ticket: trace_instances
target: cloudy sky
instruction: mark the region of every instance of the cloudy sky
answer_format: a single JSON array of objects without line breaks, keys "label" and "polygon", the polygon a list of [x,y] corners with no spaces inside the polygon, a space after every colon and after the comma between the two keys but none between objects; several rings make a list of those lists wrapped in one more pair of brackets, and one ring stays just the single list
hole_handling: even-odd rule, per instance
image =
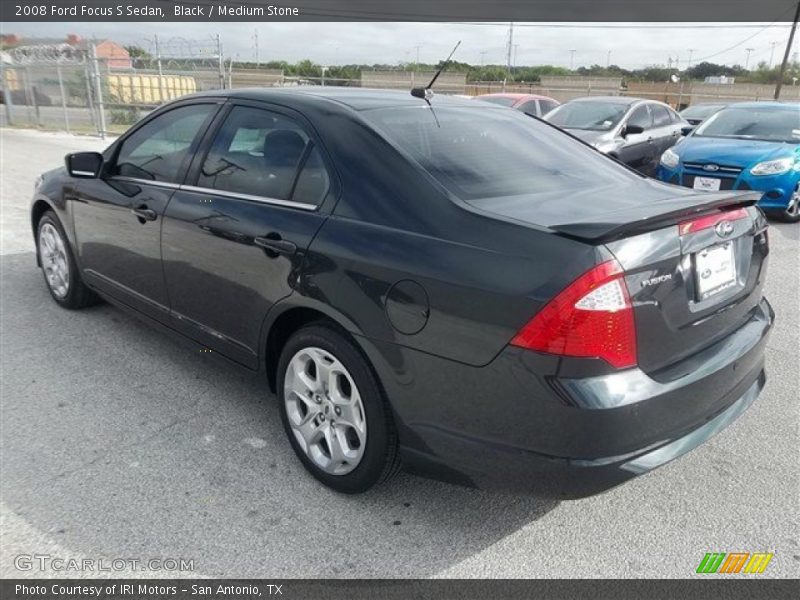
[{"label": "cloudy sky", "polygon": [[[255,60],[254,34],[257,30],[260,60],[286,60],[292,62],[307,58],[321,64],[376,63],[396,64],[416,61],[418,51],[420,61],[432,63],[444,58],[459,39],[463,42],[454,59],[475,64],[505,64],[508,23],[463,24],[455,23],[201,23],[31,23],[3,24],[3,32],[15,32],[25,38],[40,36],[61,37],[73,32],[85,37],[111,38],[121,42],[150,48],[155,35],[169,48],[187,48],[180,37],[204,44],[220,33],[226,56],[233,55],[240,60]],[[574,66],[597,64],[605,65],[611,50],[611,63],[628,68],[667,64],[669,58],[678,59],[681,68],[687,64],[692,49],[692,63],[706,59],[713,62],[744,65],[750,48],[750,66],[772,59],[776,63],[781,60],[789,32],[789,24],[750,23],[746,24],[635,24],[613,23],[546,24],[516,23],[514,29],[516,65],[554,64],[568,67],[574,49]],[[798,51],[797,38],[792,51]]]}]

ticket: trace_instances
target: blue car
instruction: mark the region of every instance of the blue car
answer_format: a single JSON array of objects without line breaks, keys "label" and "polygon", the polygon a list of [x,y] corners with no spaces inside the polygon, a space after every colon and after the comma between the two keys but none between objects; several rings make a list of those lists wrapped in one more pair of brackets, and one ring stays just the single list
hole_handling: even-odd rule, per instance
[{"label": "blue car", "polygon": [[754,102],[733,104],[711,116],[677,144],[662,154],[657,173],[659,180],[700,190],[744,190],[761,192],[760,207],[769,215],[790,222],[800,221],[800,103]]}]

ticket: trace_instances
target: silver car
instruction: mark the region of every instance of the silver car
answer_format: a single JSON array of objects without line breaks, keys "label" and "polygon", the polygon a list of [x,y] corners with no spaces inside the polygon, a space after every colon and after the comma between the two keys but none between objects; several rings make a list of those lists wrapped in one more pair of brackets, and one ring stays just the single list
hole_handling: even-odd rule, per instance
[{"label": "silver car", "polygon": [[691,125],[669,106],[657,101],[618,96],[604,97],[578,98],[563,104],[545,116],[545,120],[561,128],[646,175],[654,176],[661,154],[679,140],[682,134],[689,131]]}]

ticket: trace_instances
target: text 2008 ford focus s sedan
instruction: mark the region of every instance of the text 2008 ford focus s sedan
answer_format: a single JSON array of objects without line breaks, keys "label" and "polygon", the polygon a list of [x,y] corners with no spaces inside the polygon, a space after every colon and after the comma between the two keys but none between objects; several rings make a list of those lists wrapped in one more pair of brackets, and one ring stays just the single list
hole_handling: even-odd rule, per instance
[{"label": "text 2008 ford focus s sedan", "polygon": [[601,491],[683,455],[730,423],[754,401],[764,384],[764,348],[774,315],[762,292],[768,257],[767,225],[752,194],[684,190],[641,177],[553,127],[515,112],[448,98],[419,99],[403,92],[303,88],[291,90],[240,90],[191,96],[158,109],[103,152],[68,155],[66,168],[46,173],[37,184],[31,213],[39,260],[52,298],[63,307],[76,309],[102,297],[249,369],[262,371],[277,396],[289,442],[307,469],[324,484],[344,492],[361,492],[393,475],[401,464],[415,471],[461,483],[526,491],[550,497],[577,497]]}]

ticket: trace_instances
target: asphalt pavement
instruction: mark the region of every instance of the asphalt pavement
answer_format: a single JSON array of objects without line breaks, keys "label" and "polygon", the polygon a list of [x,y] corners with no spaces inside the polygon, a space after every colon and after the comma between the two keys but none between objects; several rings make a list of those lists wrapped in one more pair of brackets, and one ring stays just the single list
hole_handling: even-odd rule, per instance
[{"label": "asphalt pavement", "polygon": [[[577,501],[554,502],[468,489],[404,474],[363,496],[342,496],[326,489],[304,471],[285,439],[275,400],[261,378],[227,366],[177,342],[107,304],[76,312],[60,309],[49,296],[34,257],[27,208],[37,174],[60,164],[66,151],[101,149],[105,143],[94,138],[0,128],[0,573],[0,577],[164,575],[252,577],[691,577],[706,552],[774,552],[764,577],[800,577],[800,225],[774,224],[770,231],[771,253],[766,293],[778,317],[767,351],[768,382],[760,398],[740,419],[709,442],[675,462],[602,495]],[[15,558],[35,554],[82,559],[181,559],[193,561],[194,570],[181,573],[140,572],[136,567],[114,572],[18,570]]]}]

